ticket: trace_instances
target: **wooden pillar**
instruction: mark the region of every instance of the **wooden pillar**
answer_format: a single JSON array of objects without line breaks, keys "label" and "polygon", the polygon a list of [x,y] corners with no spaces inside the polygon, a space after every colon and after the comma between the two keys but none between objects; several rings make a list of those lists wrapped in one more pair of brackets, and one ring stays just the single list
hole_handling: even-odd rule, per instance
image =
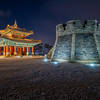
[{"label": "wooden pillar", "polygon": [[3,55],[6,56],[6,46],[2,47],[4,48]]},{"label": "wooden pillar", "polygon": [[17,48],[17,54],[19,54],[19,45]]},{"label": "wooden pillar", "polygon": [[9,54],[9,46],[7,44],[6,49],[6,56],[10,55]]},{"label": "wooden pillar", "polygon": [[32,47],[32,55],[34,55],[34,47]]},{"label": "wooden pillar", "polygon": [[14,55],[18,54],[17,53],[16,50],[16,46],[14,46]]},{"label": "wooden pillar", "polygon": [[0,57],[1,55],[1,46],[0,48]]},{"label": "wooden pillar", "polygon": [[30,53],[29,47],[27,47],[27,56],[29,56],[29,51]]},{"label": "wooden pillar", "polygon": [[10,56],[13,55],[13,46],[10,46]]},{"label": "wooden pillar", "polygon": [[20,55],[22,55],[21,48],[22,47],[19,47],[19,51]]},{"label": "wooden pillar", "polygon": [[12,46],[11,50],[12,49],[11,55],[14,55],[14,47]]},{"label": "wooden pillar", "polygon": [[10,46],[10,57],[12,54],[12,46]]},{"label": "wooden pillar", "polygon": [[24,56],[25,54],[25,47],[24,46],[22,51]]}]

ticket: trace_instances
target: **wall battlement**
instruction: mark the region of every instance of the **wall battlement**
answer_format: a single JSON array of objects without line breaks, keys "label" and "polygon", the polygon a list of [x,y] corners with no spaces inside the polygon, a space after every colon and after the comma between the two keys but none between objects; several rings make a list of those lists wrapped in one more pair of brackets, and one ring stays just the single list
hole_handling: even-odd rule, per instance
[{"label": "wall battlement", "polygon": [[73,27],[77,27],[80,28],[78,27],[86,28],[84,27],[88,27],[92,26],[90,27],[97,25],[97,20],[87,20],[82,23],[80,20],[71,20],[73,21],[69,21],[65,24],[70,25],[72,25]]},{"label": "wall battlement", "polygon": [[97,31],[100,31],[100,24],[98,24],[97,20],[87,20],[82,23],[80,20],[72,20],[70,21],[69,21],[65,24],[60,24],[56,26],[56,28],[57,36],[62,35],[66,35],[70,33],[70,34],[75,33],[93,33]]}]

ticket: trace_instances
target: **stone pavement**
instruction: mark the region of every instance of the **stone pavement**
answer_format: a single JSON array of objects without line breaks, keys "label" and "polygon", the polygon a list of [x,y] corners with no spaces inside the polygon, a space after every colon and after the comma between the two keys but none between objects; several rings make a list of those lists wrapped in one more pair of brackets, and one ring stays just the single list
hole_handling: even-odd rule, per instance
[{"label": "stone pavement", "polygon": [[68,63],[70,64],[65,63],[62,63],[55,65],[55,63],[45,62],[44,63],[43,59],[34,59],[30,57],[30,58],[13,58],[0,59],[0,100],[99,100],[100,98],[100,67],[90,67],[83,65],[72,63],[74,64]]}]

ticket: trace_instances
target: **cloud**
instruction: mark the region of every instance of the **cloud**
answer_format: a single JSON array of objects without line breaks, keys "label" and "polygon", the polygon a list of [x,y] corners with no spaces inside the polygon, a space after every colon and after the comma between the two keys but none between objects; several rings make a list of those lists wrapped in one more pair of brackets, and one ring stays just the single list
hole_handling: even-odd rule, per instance
[{"label": "cloud", "polygon": [[9,17],[11,15],[11,11],[9,10],[6,11],[0,10],[0,17]]}]

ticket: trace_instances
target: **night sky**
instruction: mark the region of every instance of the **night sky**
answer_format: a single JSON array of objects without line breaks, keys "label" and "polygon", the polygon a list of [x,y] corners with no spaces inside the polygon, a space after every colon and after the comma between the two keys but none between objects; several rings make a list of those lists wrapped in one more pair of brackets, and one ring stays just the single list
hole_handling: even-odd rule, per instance
[{"label": "night sky", "polygon": [[0,3],[0,29],[5,28],[7,24],[13,25],[15,19],[16,19],[19,27],[25,28],[29,30],[33,30],[35,32],[33,38],[38,40],[39,39],[43,41],[44,43],[48,43],[52,44],[55,42],[56,34],[56,25],[58,24],[65,23],[69,20],[75,19],[79,19],[83,21],[89,19],[98,19],[96,20],[100,21],[100,0],[1,0]]}]

